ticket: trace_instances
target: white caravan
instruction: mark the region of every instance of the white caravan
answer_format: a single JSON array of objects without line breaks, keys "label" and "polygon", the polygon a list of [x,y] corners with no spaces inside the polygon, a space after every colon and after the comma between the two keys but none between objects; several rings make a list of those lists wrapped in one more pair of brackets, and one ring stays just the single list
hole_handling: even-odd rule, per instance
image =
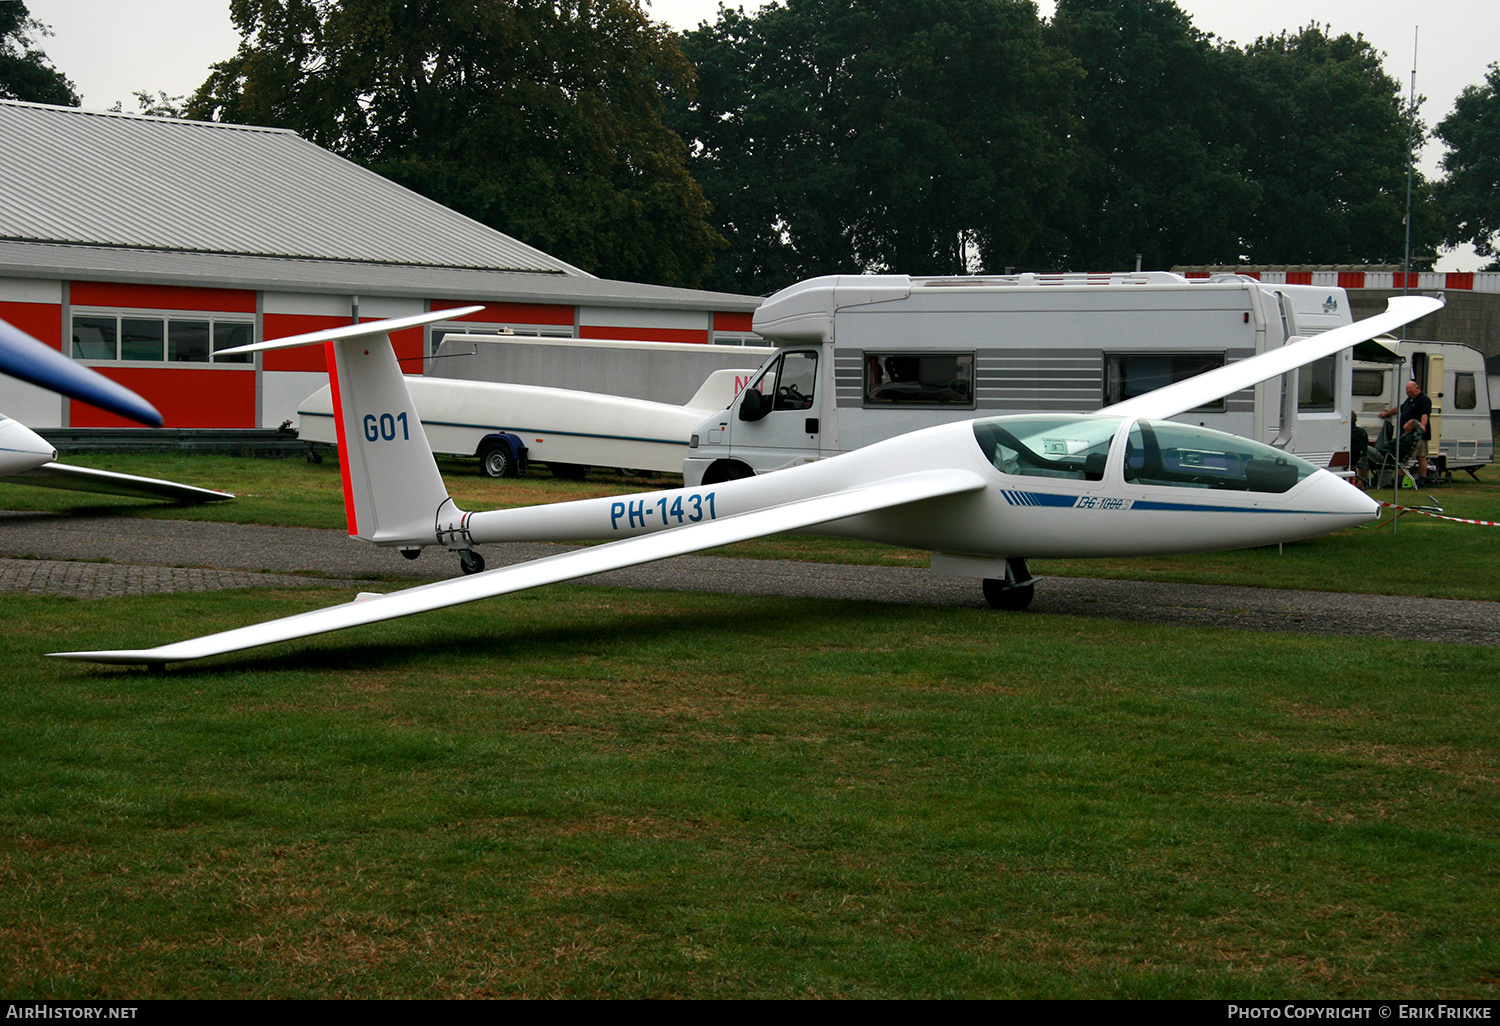
[{"label": "white caravan", "polygon": [[[1201,282],[1164,272],[1104,275],[1019,275],[979,277],[835,276],[807,280],[771,296],[755,313],[754,330],[780,347],[736,402],[702,423],[694,435],[683,471],[688,486],[716,483],[808,463],[921,428],[979,417],[1025,412],[1085,413],[1280,347],[1294,336],[1310,336],[1351,323],[1346,294],[1339,288],[1266,284],[1232,274]],[[1254,438],[1336,471],[1348,468],[1351,357],[1346,351],[1190,411],[1176,420]]]},{"label": "white caravan", "polygon": [[1379,442],[1383,425],[1377,415],[1405,400],[1405,382],[1415,379],[1432,401],[1430,454],[1442,457],[1445,471],[1475,471],[1494,462],[1490,391],[1487,385],[1484,355],[1464,344],[1413,340],[1375,339],[1358,347],[1380,346],[1401,363],[1355,359],[1352,374],[1353,409],[1359,416],[1359,424],[1369,433],[1372,445]]}]

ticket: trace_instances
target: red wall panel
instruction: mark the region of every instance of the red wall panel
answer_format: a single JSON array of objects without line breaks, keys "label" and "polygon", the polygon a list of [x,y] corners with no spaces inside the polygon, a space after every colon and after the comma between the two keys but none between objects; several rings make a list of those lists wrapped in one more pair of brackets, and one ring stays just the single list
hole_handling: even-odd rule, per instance
[{"label": "red wall panel", "polygon": [[723,312],[716,312],[713,318],[713,327],[715,331],[736,332],[748,332],[753,331],[753,313]]},{"label": "red wall panel", "polygon": [[[150,368],[119,368],[95,366],[99,373],[131,389],[153,404],[163,415],[165,428],[255,428],[255,374],[251,370],[230,371],[176,367]],[[82,402],[70,400],[70,425],[76,427],[140,427],[136,423]]]},{"label": "red wall panel", "polygon": [[61,309],[60,304],[16,302],[0,302],[0,317],[15,327],[60,350],[62,336]]},{"label": "red wall panel", "polygon": [[[459,321],[472,321],[486,323],[542,324],[571,326],[574,322],[575,310],[571,305],[505,303],[486,304],[484,311],[453,319]],[[450,300],[431,301],[430,308],[435,312],[464,305]]]},{"label": "red wall panel", "polygon": [[74,281],[70,286],[70,303],[74,305],[152,309],[195,310],[218,312],[255,313],[256,295],[255,291],[163,285],[144,285],[117,283]]}]

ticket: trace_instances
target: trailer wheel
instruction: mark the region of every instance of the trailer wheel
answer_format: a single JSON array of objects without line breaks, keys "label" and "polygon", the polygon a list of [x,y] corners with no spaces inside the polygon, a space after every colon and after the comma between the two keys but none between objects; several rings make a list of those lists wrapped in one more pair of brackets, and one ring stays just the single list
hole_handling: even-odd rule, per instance
[{"label": "trailer wheel", "polygon": [[588,474],[589,466],[564,463],[549,463],[548,467],[554,477],[565,480],[584,480]]},{"label": "trailer wheel", "polygon": [[514,459],[508,446],[502,442],[490,442],[482,446],[479,453],[480,467],[484,476],[492,478],[501,478],[515,475]]}]

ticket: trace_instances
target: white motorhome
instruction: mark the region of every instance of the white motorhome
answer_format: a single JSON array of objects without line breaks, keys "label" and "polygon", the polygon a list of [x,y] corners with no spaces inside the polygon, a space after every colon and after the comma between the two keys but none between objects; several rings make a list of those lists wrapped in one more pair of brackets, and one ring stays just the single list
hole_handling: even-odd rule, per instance
[{"label": "white motorhome", "polygon": [[[1379,442],[1383,425],[1377,416],[1405,399],[1405,382],[1415,380],[1432,401],[1430,454],[1441,457],[1440,471],[1467,471],[1473,476],[1477,470],[1494,462],[1490,396],[1483,354],[1464,344],[1413,340],[1377,339],[1357,347],[1352,372],[1352,407],[1374,444]],[[1359,358],[1376,345],[1386,351],[1379,360],[1366,360]]]},{"label": "white motorhome", "polygon": [[[1018,275],[978,277],[836,276],[807,280],[774,294],[755,313],[754,330],[780,347],[733,404],[701,424],[691,443],[683,474],[689,486],[764,473],[859,448],[893,435],[940,423],[995,414],[1050,411],[1085,413],[1282,345],[1294,335],[1306,336],[1351,323],[1346,294],[1340,288],[1271,285],[1233,274],[1199,282],[1164,272],[1104,275]],[[1340,470],[1348,467],[1351,357],[1346,352],[1176,419],[1243,435],[1287,449],[1319,466]]]}]

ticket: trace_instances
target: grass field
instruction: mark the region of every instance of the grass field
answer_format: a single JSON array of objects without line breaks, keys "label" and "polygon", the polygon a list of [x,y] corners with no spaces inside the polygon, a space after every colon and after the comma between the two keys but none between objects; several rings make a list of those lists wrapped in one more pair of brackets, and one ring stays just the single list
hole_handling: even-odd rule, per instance
[{"label": "grass field", "polygon": [[135,632],[190,621],[203,632],[327,603],[323,592],[159,596],[97,603],[0,595],[9,625],[0,722],[0,991],[26,997],[1482,997],[1500,996],[1499,651],[1192,629],[977,611],[561,587],[488,603],[480,631],[472,610],[450,610],[158,675],[45,661],[43,651],[126,644]]},{"label": "grass field", "polygon": [[[0,595],[7,626],[0,692],[0,992],[19,997],[857,997],[1500,998],[1500,650],[860,603],[627,591],[562,586],[156,673],[45,660],[46,651],[133,646],[141,637],[204,633],[330,604],[327,590],[228,592],[91,601]],[[1493,529],[1405,518],[1397,535],[1367,529],[1285,548],[1166,560],[1049,564],[1041,570],[1496,598]],[[127,514],[343,527],[337,467],[290,461],[117,457],[94,463],[240,491],[237,503],[184,511],[126,502]],[[472,508],[572,498],[658,482],[487,482],[462,463],[444,468],[457,499]],[[850,561],[923,560],[926,555],[794,537],[766,540],[753,554]],[[1500,488],[1472,483],[1435,493],[1457,515],[1495,519]],[[0,502],[57,508],[57,494],[15,487]]]}]

